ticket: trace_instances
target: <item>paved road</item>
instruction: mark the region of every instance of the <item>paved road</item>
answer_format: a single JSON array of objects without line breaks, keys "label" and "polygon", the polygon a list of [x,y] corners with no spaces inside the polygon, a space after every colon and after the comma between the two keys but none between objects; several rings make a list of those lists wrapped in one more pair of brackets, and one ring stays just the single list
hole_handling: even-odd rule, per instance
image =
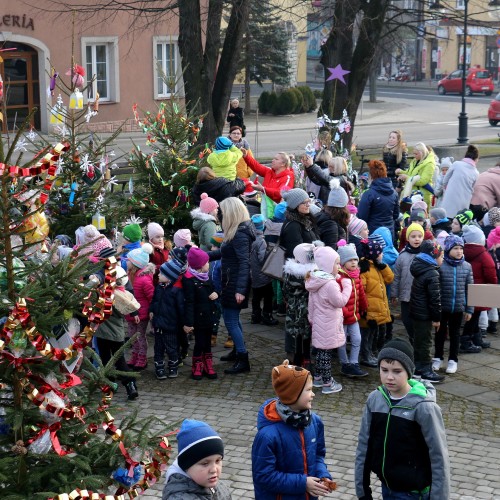
[{"label": "paved road", "polygon": [[[243,314],[243,324],[252,363],[251,373],[235,376],[225,376],[222,372],[224,364],[217,360],[225,350],[219,346],[214,350],[219,374],[219,380],[195,382],[189,378],[189,367],[182,367],[179,379],[158,382],[154,377],[151,365],[138,382],[140,397],[135,403],[127,403],[122,389],[116,396],[115,404],[122,405],[125,409],[138,408],[141,415],[155,415],[167,422],[175,422],[187,417],[206,420],[218,430],[224,439],[226,452],[222,477],[231,485],[234,500],[254,499],[251,475],[251,445],[254,437],[257,411],[261,403],[273,394],[270,379],[271,368],[283,360],[283,326],[272,328],[250,324],[248,310]],[[494,347],[480,354],[462,356],[459,361],[459,371],[438,388],[438,401],[443,411],[449,447],[452,476],[452,499],[470,500],[477,499],[500,499],[500,477],[497,470],[500,459],[500,396],[498,392],[500,377],[500,338],[490,338]],[[326,396],[317,393],[313,408],[324,419],[327,445],[327,462],[339,489],[328,497],[345,500],[354,499],[353,478],[353,462],[362,409],[367,396],[378,384],[376,369],[368,377],[359,381],[337,377],[339,367],[334,365],[334,374],[345,386],[341,393]],[[145,493],[144,498],[160,498],[163,480]],[[381,499],[379,484],[374,478],[371,484],[376,484],[374,499]],[[396,321],[395,333],[401,335],[403,330],[401,323]],[[222,333],[219,343],[226,338]]]}]

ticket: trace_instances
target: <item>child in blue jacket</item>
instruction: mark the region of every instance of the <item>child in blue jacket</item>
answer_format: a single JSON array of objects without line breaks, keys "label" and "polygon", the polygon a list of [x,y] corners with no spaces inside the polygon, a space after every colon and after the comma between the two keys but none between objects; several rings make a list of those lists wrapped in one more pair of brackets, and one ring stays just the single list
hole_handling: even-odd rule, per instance
[{"label": "child in blue jacket", "polygon": [[283,500],[296,500],[315,499],[332,491],[335,487],[324,461],[326,451],[323,424],[321,418],[311,411],[312,401],[314,397],[312,376],[309,371],[297,366],[290,365],[286,359],[282,364],[273,368],[272,375],[273,388],[278,397],[266,401],[260,408],[257,421],[258,431],[252,447],[252,468],[255,498],[261,500],[269,500],[279,498]]}]

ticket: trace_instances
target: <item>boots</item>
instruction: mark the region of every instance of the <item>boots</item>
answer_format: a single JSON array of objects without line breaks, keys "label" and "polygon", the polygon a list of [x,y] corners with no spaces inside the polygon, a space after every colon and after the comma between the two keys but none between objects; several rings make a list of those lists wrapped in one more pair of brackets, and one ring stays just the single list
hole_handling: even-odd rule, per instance
[{"label": "boots", "polygon": [[135,367],[138,359],[137,354],[138,353],[132,352],[132,355],[130,359],[127,363],[128,366],[132,368],[136,368]]},{"label": "boots", "polygon": [[137,360],[135,364],[135,369],[138,370],[143,370],[147,368],[147,359],[146,355],[137,354]]},{"label": "boots", "polygon": [[134,400],[138,397],[138,393],[135,381],[132,380],[125,385],[126,391],[128,396],[128,400]]},{"label": "boots", "polygon": [[421,380],[430,382],[434,384],[442,382],[445,378],[445,376],[443,375],[438,374],[432,370],[432,364],[428,364],[423,366],[421,371],[420,372]]},{"label": "boots", "polygon": [[488,322],[487,333],[495,335],[498,333],[497,328],[498,322],[489,320],[491,321]]},{"label": "boots", "polygon": [[268,313],[264,312],[262,316],[262,324],[269,326],[275,326],[279,324],[278,320],[273,317],[272,313]]},{"label": "boots", "polygon": [[177,361],[173,361],[169,360],[168,363],[168,378],[176,378],[178,375],[178,368],[179,362]]},{"label": "boots", "polygon": [[160,380],[164,380],[167,378],[167,374],[165,368],[165,363],[163,362],[155,362],[155,374],[157,379]]},{"label": "boots", "polygon": [[224,348],[234,349],[234,343],[231,336],[228,336],[224,344]]},{"label": "boots", "polygon": [[233,348],[228,354],[221,357],[220,360],[223,361],[235,361],[236,359],[236,349],[234,346]]},{"label": "boots", "polygon": [[472,342],[474,345],[479,347],[483,349],[489,348],[491,346],[490,342],[487,342],[483,341],[482,335],[480,331],[479,332],[475,332],[472,337]]},{"label": "boots", "polygon": [[201,356],[193,356],[192,359],[192,378],[195,380],[200,380],[202,379],[203,371],[203,357]]},{"label": "boots", "polygon": [[461,354],[472,353],[480,353],[482,349],[481,347],[473,344],[471,337],[466,335],[462,335],[460,338],[460,346],[459,351]]},{"label": "boots", "polygon": [[213,364],[213,357],[212,353],[205,353],[203,356],[203,373],[210,379],[217,379],[217,374],[214,369]]},{"label": "boots", "polygon": [[251,320],[251,324],[260,324],[262,320],[261,311],[260,307],[259,309],[252,310]]},{"label": "boots", "polygon": [[250,365],[248,357],[248,352],[244,353],[236,353],[236,360],[232,368],[226,369],[224,371],[225,374],[236,374],[250,371]]},{"label": "boots", "polygon": [[379,365],[373,358],[371,350],[372,345],[373,341],[373,331],[366,329],[364,329],[361,335],[360,363],[361,365],[375,368]]}]

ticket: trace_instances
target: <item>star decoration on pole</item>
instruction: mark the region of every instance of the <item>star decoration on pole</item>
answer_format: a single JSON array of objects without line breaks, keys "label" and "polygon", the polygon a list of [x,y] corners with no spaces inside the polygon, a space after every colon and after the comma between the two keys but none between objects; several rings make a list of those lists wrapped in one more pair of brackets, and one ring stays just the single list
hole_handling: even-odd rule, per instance
[{"label": "star decoration on pole", "polygon": [[326,81],[329,81],[337,79],[341,81],[344,84],[346,84],[344,77],[344,75],[345,75],[351,72],[343,69],[339,63],[335,68],[328,68],[330,75],[327,79]]}]

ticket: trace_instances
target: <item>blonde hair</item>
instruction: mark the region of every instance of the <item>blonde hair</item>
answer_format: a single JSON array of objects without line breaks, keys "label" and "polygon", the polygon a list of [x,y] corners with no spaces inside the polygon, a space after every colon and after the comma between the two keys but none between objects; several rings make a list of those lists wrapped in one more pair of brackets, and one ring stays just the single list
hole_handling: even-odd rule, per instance
[{"label": "blonde hair", "polygon": [[224,234],[224,241],[231,241],[234,237],[237,231],[239,225],[243,222],[251,220],[248,210],[241,200],[235,197],[229,197],[220,202],[220,207],[222,214],[222,227]]},{"label": "blonde hair", "polygon": [[422,153],[422,160],[426,158],[429,154],[429,150],[426,146],[425,144],[420,142],[414,145],[413,150],[420,151],[418,152]]},{"label": "blonde hair", "polygon": [[407,148],[405,143],[403,142],[403,138],[402,131],[398,129],[394,130],[393,130],[388,134],[394,133],[397,137],[398,142],[397,143],[390,151],[394,154],[396,155],[396,160],[398,164],[402,161],[402,159],[403,153],[407,152]]},{"label": "blonde hair", "polygon": [[340,156],[335,156],[328,161],[328,167],[331,173],[335,176],[346,174],[348,170],[348,166],[345,158]]},{"label": "blonde hair", "polygon": [[285,163],[287,168],[290,167],[291,163],[291,161],[289,155],[285,152],[280,152],[276,154],[279,155],[282,157],[282,161]]},{"label": "blonde hair", "polygon": [[333,156],[331,151],[327,149],[323,148],[317,153],[315,157],[315,161],[323,161],[324,163],[328,163],[332,158]]}]

